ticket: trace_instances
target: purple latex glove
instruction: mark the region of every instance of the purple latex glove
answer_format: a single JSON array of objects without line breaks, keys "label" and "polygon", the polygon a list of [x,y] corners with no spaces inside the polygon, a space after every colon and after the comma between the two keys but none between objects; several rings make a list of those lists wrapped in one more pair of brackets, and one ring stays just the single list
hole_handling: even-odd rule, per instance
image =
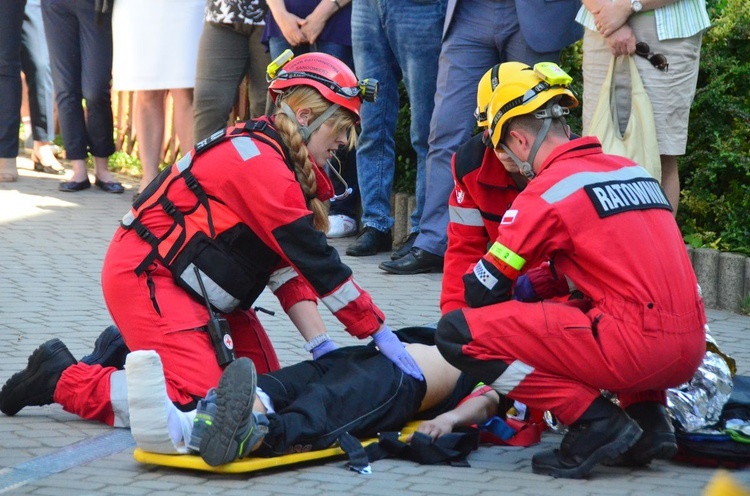
[{"label": "purple latex glove", "polygon": [[387,325],[384,325],[382,329],[372,335],[374,341],[380,352],[388,358],[404,372],[413,377],[420,380],[424,380],[423,374],[420,368],[414,359],[406,350],[403,344]]},{"label": "purple latex glove", "polygon": [[522,274],[517,280],[513,292],[513,299],[525,302],[529,302],[538,301],[539,299],[530,280],[526,274]]},{"label": "purple latex glove", "polygon": [[311,350],[313,360],[316,360],[327,353],[338,349],[338,347],[333,340],[329,340],[331,339],[325,341]]}]

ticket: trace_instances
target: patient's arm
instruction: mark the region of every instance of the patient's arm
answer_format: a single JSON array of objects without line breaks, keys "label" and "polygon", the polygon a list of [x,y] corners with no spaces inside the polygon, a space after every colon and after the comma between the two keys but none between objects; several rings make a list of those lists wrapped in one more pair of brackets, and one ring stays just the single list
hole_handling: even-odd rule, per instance
[{"label": "patient's arm", "polygon": [[481,395],[469,398],[454,409],[444,413],[438,416],[434,419],[422,422],[416,431],[429,435],[434,439],[451,432],[455,427],[483,423],[497,414],[499,402],[499,396],[495,391],[491,390]]}]

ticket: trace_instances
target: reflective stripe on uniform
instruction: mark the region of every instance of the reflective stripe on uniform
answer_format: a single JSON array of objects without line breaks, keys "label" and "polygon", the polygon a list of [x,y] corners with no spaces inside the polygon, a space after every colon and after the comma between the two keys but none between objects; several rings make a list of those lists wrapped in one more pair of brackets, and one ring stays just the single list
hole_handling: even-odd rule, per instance
[{"label": "reflective stripe on uniform", "polygon": [[128,228],[130,227],[132,223],[135,219],[135,217],[132,213],[132,211],[128,211],[123,217],[121,221],[123,227]]},{"label": "reflective stripe on uniform", "polygon": [[535,370],[533,367],[518,360],[514,360],[506,369],[491,385],[492,388],[499,393],[504,394],[508,394],[515,388],[529,375]]},{"label": "reflective stripe on uniform", "polygon": [[337,312],[359,297],[361,293],[352,280],[349,280],[343,284],[336,290],[327,296],[322,298],[321,300],[329,310],[333,313]]},{"label": "reflective stripe on uniform", "polygon": [[110,401],[114,416],[113,427],[122,428],[130,428],[130,423],[129,409],[127,391],[127,379],[125,370],[117,370],[110,375]]},{"label": "reflective stripe on uniform", "polygon": [[233,138],[230,141],[239,154],[243,161],[245,161],[256,156],[260,154],[259,150],[251,138],[244,136]]},{"label": "reflective stripe on uniform", "polygon": [[449,206],[449,214],[450,222],[462,225],[470,226],[483,227],[484,225],[480,211],[474,208],[468,208],[452,206]]},{"label": "reflective stripe on uniform", "polygon": [[182,281],[186,284],[198,295],[202,295],[207,296],[212,305],[218,309],[221,313],[231,313],[241,302],[228,292],[201,270],[198,271],[204,286],[202,288],[195,273],[195,265],[191,262],[184,271],[179,276]]},{"label": "reflective stripe on uniform", "polygon": [[280,269],[273,272],[270,277],[267,286],[272,290],[270,291],[275,292],[282,286],[287,282],[299,275],[296,270],[292,267],[286,267],[281,269]]},{"label": "reflective stripe on uniform", "polygon": [[541,198],[548,203],[552,204],[563,200],[570,196],[589,184],[595,184],[610,181],[619,181],[640,178],[653,178],[640,166],[630,166],[612,171],[602,172],[580,172],[567,177],[555,184],[542,194]]},{"label": "reflective stripe on uniform", "polygon": [[175,166],[180,173],[184,171],[189,168],[192,162],[193,155],[193,151],[191,150],[181,157],[175,164]]}]

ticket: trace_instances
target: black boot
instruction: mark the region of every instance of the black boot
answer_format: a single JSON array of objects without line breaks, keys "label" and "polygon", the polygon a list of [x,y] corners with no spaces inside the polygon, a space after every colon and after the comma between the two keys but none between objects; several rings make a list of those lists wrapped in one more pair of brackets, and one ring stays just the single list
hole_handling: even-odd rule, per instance
[{"label": "black boot", "polygon": [[382,232],[370,226],[366,226],[359,233],[354,243],[347,247],[346,254],[350,256],[368,256],[377,254],[379,252],[391,250],[392,244],[391,231]]},{"label": "black boot", "polygon": [[129,351],[118,328],[112,324],[104,330],[96,340],[94,349],[91,354],[84,356],[80,361],[89,365],[100,365],[103,367],[113,367],[122,370],[124,367],[126,357]]},{"label": "black boot", "polygon": [[622,455],[605,464],[612,466],[633,467],[640,467],[648,465],[654,459],[660,459],[667,460],[672,458],[677,454],[678,448],[672,423],[663,404],[652,401],[646,401],[631,405],[625,409],[626,413],[637,422],[643,431],[643,435],[636,444]]},{"label": "black boot", "polygon": [[25,369],[13,375],[5,384],[0,392],[0,411],[9,416],[14,415],[23,408],[27,406],[41,406],[53,403],[53,397],[56,386],[63,371],[77,362],[68,349],[59,339],[55,338],[43,344],[30,355],[27,366]]},{"label": "black boot", "polygon": [[532,471],[537,474],[576,479],[585,477],[597,464],[614,458],[623,453],[636,443],[642,433],[640,427],[620,408],[602,397],[598,397],[577,421],[570,426],[562,441],[559,449],[539,452],[532,457]]}]

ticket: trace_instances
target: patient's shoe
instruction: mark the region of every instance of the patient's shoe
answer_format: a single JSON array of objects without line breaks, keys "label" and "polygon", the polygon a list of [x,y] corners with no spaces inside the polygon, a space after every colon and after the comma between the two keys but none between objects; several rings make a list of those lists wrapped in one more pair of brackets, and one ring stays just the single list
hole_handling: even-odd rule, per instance
[{"label": "patient's shoe", "polygon": [[53,403],[53,398],[56,386],[64,370],[77,363],[75,359],[63,342],[55,338],[39,346],[29,357],[27,367],[9,378],[0,392],[0,411],[11,417],[26,406],[41,406]]},{"label": "patient's shoe", "polygon": [[205,431],[200,443],[200,455],[207,464],[214,466],[225,464],[246,456],[258,446],[268,432],[268,420],[265,415],[253,413],[253,406],[256,394],[256,372],[253,362],[249,358],[241,357],[229,364],[222,375],[217,392],[216,401],[217,405],[214,420]]},{"label": "patient's shoe", "polygon": [[80,362],[90,365],[100,365],[103,367],[113,367],[121,370],[124,368],[126,357],[129,351],[118,328],[112,324],[100,334],[96,340],[94,349],[92,353],[81,358]]},{"label": "patient's shoe", "polygon": [[[177,409],[168,396],[161,358],[155,350],[136,350],[127,355],[125,369],[127,384],[127,395],[129,418],[131,433],[139,448],[147,452],[167,454],[187,454],[189,449],[185,445],[193,420]],[[113,374],[122,374],[121,371]]]},{"label": "patient's shoe", "polygon": [[190,451],[197,453],[200,451],[200,447],[201,441],[208,427],[213,424],[216,415],[217,401],[216,389],[213,388],[208,391],[205,398],[198,401],[195,418],[193,424],[190,440],[187,446]]}]

